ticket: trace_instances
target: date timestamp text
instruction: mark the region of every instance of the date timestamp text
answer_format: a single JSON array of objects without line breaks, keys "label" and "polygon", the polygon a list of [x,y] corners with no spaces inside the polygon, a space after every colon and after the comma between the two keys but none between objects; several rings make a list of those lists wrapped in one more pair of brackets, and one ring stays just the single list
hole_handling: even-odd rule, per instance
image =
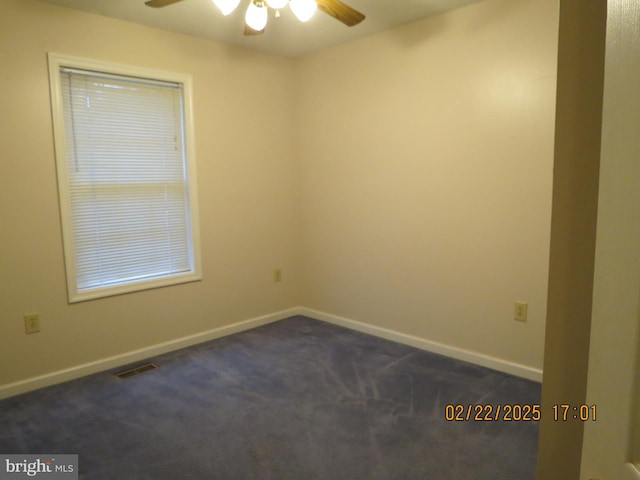
[{"label": "date timestamp text", "polygon": [[[500,405],[484,404],[446,404],[445,409],[445,420],[450,421],[513,421],[517,422],[540,421],[542,414],[541,404],[508,404]],[[564,404],[552,404],[551,409],[553,421],[597,421],[597,405],[582,404],[578,405]]]},{"label": "date timestamp text", "polygon": [[590,421],[596,421],[597,417],[597,406],[584,404],[575,405],[567,404],[552,404],[553,420],[558,421],[578,420],[583,422]]}]

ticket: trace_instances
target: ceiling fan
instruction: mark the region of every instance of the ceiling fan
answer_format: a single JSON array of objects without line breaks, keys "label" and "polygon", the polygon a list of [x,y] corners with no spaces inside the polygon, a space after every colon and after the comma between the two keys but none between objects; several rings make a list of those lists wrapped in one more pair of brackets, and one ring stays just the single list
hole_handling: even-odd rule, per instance
[{"label": "ceiling fan", "polygon": [[[264,33],[268,17],[268,8],[275,10],[277,18],[280,10],[288,5],[296,17],[301,21],[306,22],[311,18],[316,9],[320,10],[350,27],[359,24],[366,16],[338,0],[251,0],[245,16],[245,24],[244,35],[254,35]],[[225,16],[233,12],[239,4],[241,0],[212,0]],[[156,8],[165,7],[183,0],[147,0],[144,5]]]}]

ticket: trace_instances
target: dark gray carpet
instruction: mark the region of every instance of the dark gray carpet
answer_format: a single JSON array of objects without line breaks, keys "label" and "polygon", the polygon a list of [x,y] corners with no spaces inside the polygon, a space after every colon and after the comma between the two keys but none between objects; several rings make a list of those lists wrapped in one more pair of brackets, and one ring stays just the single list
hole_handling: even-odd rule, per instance
[{"label": "dark gray carpet", "polygon": [[0,401],[0,453],[79,453],[80,478],[94,480],[288,480],[534,480],[539,422],[446,422],[444,404],[535,404],[540,402],[540,384],[303,317],[296,317],[152,359],[160,368],[122,381],[107,372]]}]

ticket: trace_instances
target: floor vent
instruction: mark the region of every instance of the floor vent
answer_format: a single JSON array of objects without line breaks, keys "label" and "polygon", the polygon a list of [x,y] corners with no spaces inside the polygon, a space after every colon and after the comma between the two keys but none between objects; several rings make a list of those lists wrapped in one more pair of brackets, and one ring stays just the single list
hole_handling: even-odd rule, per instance
[{"label": "floor vent", "polygon": [[115,374],[118,378],[123,379],[131,377],[136,375],[141,374],[154,369],[159,368],[157,364],[153,363],[148,363],[146,364],[140,365],[134,368],[129,369],[119,372]]}]

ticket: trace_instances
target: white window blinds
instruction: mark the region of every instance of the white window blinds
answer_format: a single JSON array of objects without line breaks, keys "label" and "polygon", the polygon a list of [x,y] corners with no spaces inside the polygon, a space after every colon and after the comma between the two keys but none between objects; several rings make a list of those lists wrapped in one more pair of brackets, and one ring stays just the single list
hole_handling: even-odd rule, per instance
[{"label": "white window blinds", "polygon": [[117,75],[62,66],[58,69],[60,102],[63,115],[64,143],[63,175],[64,181],[63,221],[66,217],[65,239],[68,276],[74,279],[74,285],[70,285],[72,301],[173,283],[174,279],[191,280],[196,272],[186,155],[183,91],[182,84]]}]

